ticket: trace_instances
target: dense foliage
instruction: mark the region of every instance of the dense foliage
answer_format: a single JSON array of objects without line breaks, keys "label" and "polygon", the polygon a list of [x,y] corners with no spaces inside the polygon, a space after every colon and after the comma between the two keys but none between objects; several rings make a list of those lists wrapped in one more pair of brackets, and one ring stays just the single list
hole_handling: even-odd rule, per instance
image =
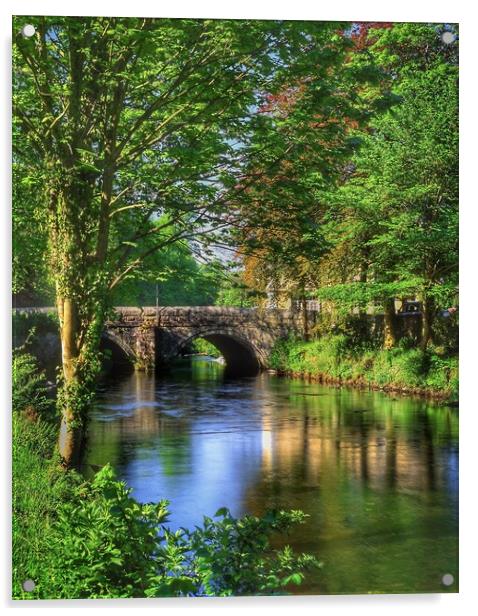
[{"label": "dense foliage", "polygon": [[321,337],[312,341],[288,340],[277,343],[272,351],[270,358],[270,366],[278,371],[319,378],[326,382],[381,388],[387,390],[399,390],[411,393],[426,393],[453,401],[458,400],[458,360],[456,356],[447,354],[442,347],[429,347],[426,352],[414,347],[405,337],[396,348],[390,349],[359,346],[354,345],[346,335],[338,334]]},{"label": "dense foliage", "polygon": [[192,343],[192,352],[195,353],[205,355],[212,357],[217,357],[222,356],[220,352],[213,344],[202,338],[195,338]]},{"label": "dense foliage", "polygon": [[[366,57],[380,72],[381,88],[391,93],[388,100],[379,99],[364,124],[338,114],[335,120],[349,140],[353,137],[357,146],[352,154],[335,158],[335,175],[332,182],[312,182],[307,174],[306,160],[297,179],[287,171],[287,175],[273,178],[264,188],[264,198],[273,231],[264,229],[257,219],[253,230],[246,229],[243,239],[246,248],[255,248],[256,253],[247,252],[246,267],[250,283],[258,289],[286,292],[289,296],[319,298],[325,310],[347,312],[353,310],[385,312],[387,323],[384,343],[388,348],[397,342],[394,320],[394,300],[417,299],[421,301],[423,316],[422,348],[433,339],[437,313],[457,304],[458,264],[458,71],[457,42],[447,45],[440,39],[445,27],[431,24],[357,24],[356,46],[350,52],[349,65],[361,66]],[[290,204],[279,210],[275,205],[278,197],[294,180],[296,192],[289,196]],[[356,86],[364,99],[376,96],[377,85]],[[308,136],[324,147],[324,133],[313,126]],[[302,221],[291,219],[290,210],[296,207],[304,214]],[[289,110],[297,103],[288,101],[286,113],[293,117]],[[325,151],[330,152],[336,141],[332,140]],[[283,111],[284,105],[280,99],[276,106]],[[311,199],[315,209],[304,206]],[[456,35],[456,27],[446,26]]]},{"label": "dense foliage", "polygon": [[221,279],[221,268],[215,263],[200,263],[194,256],[190,246],[186,243],[180,242],[174,242],[161,251],[155,252],[148,256],[142,266],[141,271],[126,277],[121,285],[113,293],[111,302],[117,306],[153,306],[157,304],[161,306],[206,305],[214,305],[218,292]]},{"label": "dense foliage", "polygon": [[37,413],[41,415],[52,411],[53,403],[49,397],[44,374],[37,371],[36,359],[32,355],[15,350],[13,355],[12,372],[12,407],[18,411],[25,412],[31,410],[32,413]]}]

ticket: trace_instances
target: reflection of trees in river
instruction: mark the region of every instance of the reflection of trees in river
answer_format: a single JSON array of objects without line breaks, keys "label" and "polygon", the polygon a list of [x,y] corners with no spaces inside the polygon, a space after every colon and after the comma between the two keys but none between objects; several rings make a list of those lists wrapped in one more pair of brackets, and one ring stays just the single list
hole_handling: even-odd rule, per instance
[{"label": "reflection of trees in river", "polygon": [[[87,464],[94,460],[94,465],[102,466],[108,462],[118,469],[126,466],[140,456],[143,447],[150,450],[152,446],[156,449],[163,471],[167,475],[176,475],[189,470],[191,453],[189,432],[190,417],[180,413],[176,416],[159,412],[157,407],[162,404],[157,399],[155,376],[137,372],[116,383],[114,389],[108,393],[108,405],[102,408],[102,420],[93,419],[89,427],[87,463],[85,474],[91,474]],[[108,412],[115,420],[110,422],[104,419]],[[180,399],[177,408],[182,408]]]},{"label": "reflection of trees in river", "polygon": [[[274,411],[264,415],[263,426],[264,431],[260,479],[247,490],[245,509],[258,514],[269,508],[300,508],[310,515],[308,522],[294,532],[294,549],[314,552],[325,564],[325,569],[299,592],[349,592],[351,588],[368,592],[380,588],[394,588],[395,592],[423,591],[438,588],[441,573],[444,569],[456,571],[457,551],[456,503],[449,486],[450,472],[457,446],[457,415],[452,409],[432,407],[429,403],[403,398],[395,399],[375,393],[315,388],[316,396],[298,382],[290,382],[290,393]],[[277,547],[282,544],[283,539],[277,539]]]},{"label": "reflection of trees in river", "polygon": [[320,573],[311,587],[315,592],[342,592],[388,588],[405,591],[436,588],[443,570],[456,573],[456,488],[457,417],[455,411],[404,398],[395,399],[375,392],[339,390],[261,375],[258,379],[231,382],[213,379],[217,366],[198,365],[196,371],[175,372],[171,380],[139,374],[108,388],[92,425],[89,460],[97,464],[112,462],[143,502],[168,496],[174,504],[175,524],[189,526],[200,521],[201,513],[212,514],[218,507],[229,506],[239,512],[259,513],[270,508],[299,508],[311,515],[306,525],[294,530],[290,542],[297,551],[315,552],[327,564],[326,583]]},{"label": "reflection of trees in river", "polygon": [[279,493],[281,481],[295,481],[305,489],[315,487],[319,489],[326,476],[337,475],[335,480],[345,479],[374,490],[384,491],[392,489],[413,492],[432,490],[445,482],[446,458],[450,453],[449,445],[457,442],[457,420],[454,411],[407,399],[393,399],[360,392],[360,398],[353,392],[332,390],[329,395],[306,395],[297,387],[291,386],[290,400],[277,407],[274,416],[264,414],[263,429],[268,432],[267,445],[263,450],[262,471],[264,483],[269,483],[274,492]]}]

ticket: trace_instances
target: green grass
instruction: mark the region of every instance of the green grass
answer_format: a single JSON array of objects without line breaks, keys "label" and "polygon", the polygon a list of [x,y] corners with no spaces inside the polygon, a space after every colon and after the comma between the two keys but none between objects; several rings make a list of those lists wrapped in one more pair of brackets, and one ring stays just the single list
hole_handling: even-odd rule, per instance
[{"label": "green grass", "polygon": [[221,352],[213,344],[202,338],[197,338],[193,341],[192,346],[193,352],[195,353],[207,355],[211,357],[221,357]]},{"label": "green grass", "polygon": [[[73,473],[64,473],[60,468],[55,451],[59,422],[54,406],[54,401],[48,397],[44,374],[38,370],[34,356],[16,351],[13,356],[12,377],[12,405],[13,409],[12,424],[12,463],[13,505],[12,509],[13,525],[12,529],[13,593],[14,598],[33,598],[41,595],[41,583],[53,536],[53,526],[59,506],[68,499],[74,480],[78,477]],[[33,593],[24,592],[21,585],[27,578],[37,581],[37,587]]]},{"label": "green grass", "polygon": [[[13,521],[12,535],[13,593],[14,598],[33,598],[41,596],[41,581],[44,577],[44,572],[50,551],[51,542],[54,535],[53,526],[58,508],[69,497],[73,475],[59,470],[59,465],[53,454],[55,446],[57,427],[42,420],[31,421],[18,413],[13,413],[13,505],[12,509]],[[23,592],[22,583],[28,579],[36,580],[37,587],[33,593]]]},{"label": "green grass", "polygon": [[458,356],[447,356],[442,349],[432,347],[425,352],[415,348],[408,348],[406,342],[391,350],[353,347],[345,335],[326,336],[309,342],[294,340],[280,341],[274,346],[269,359],[270,367],[280,371],[318,375],[335,380],[360,383],[372,386],[409,389],[421,389],[446,396],[453,400],[458,399]]}]

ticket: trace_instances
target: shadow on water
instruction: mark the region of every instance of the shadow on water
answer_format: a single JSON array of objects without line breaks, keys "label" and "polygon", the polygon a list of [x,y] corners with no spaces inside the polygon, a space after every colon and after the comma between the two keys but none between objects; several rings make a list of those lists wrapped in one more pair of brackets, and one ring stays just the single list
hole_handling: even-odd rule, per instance
[{"label": "shadow on water", "polygon": [[225,505],[237,516],[247,512],[260,514],[271,508],[301,509],[309,515],[307,523],[293,530],[287,541],[295,550],[315,553],[324,563],[324,568],[303,584],[300,593],[434,592],[457,591],[457,584],[444,588],[440,582],[444,573],[458,574],[458,422],[455,410],[411,398],[393,398],[381,393],[331,388],[267,375],[239,379],[229,378],[222,365],[203,359],[179,363],[168,373],[152,375],[136,373],[103,381],[89,428],[88,448],[83,468],[86,476],[109,461],[141,502],[170,499],[171,526],[192,526]]}]

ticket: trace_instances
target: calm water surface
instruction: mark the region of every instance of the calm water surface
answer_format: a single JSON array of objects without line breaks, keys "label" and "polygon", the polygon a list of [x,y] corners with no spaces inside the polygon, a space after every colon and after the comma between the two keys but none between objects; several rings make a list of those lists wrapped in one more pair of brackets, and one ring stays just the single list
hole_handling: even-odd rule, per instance
[{"label": "calm water surface", "polygon": [[89,444],[84,466],[86,475],[94,473],[91,466],[112,463],[120,477],[132,487],[135,498],[145,503],[166,498],[170,501],[171,527],[193,526],[225,505],[235,515],[246,513],[261,514],[269,508],[301,509],[310,515],[307,523],[295,529],[286,541],[297,550],[316,554],[324,566],[301,587],[300,593],[385,593],[458,591],[457,582],[448,588],[441,584],[442,575],[450,573],[458,580],[458,419],[456,410],[409,398],[394,398],[381,393],[332,388],[263,374],[255,378],[227,381],[219,364],[202,360],[178,368],[165,377],[137,373],[103,383],[89,429]]}]

